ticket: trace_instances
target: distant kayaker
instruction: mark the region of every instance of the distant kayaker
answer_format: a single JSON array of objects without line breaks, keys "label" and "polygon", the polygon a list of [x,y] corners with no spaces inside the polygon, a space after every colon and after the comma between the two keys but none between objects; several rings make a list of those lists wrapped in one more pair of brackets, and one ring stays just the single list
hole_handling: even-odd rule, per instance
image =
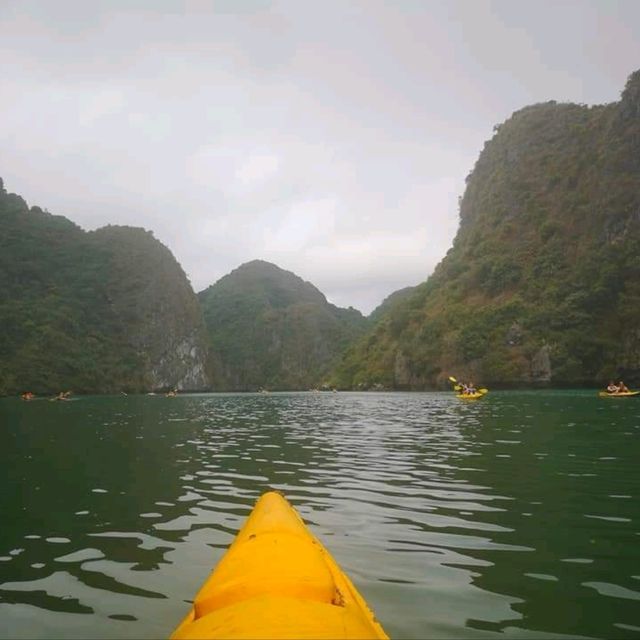
[{"label": "distant kayaker", "polygon": [[612,381],[611,380],[609,384],[607,387],[607,392],[610,393],[616,393],[619,391],[619,387]]},{"label": "distant kayaker", "polygon": [[472,395],[476,393],[476,390],[472,381],[469,383],[461,383],[462,396],[463,395]]},{"label": "distant kayaker", "polygon": [[629,392],[629,390],[622,380],[620,381],[618,385],[618,392],[623,393]]}]

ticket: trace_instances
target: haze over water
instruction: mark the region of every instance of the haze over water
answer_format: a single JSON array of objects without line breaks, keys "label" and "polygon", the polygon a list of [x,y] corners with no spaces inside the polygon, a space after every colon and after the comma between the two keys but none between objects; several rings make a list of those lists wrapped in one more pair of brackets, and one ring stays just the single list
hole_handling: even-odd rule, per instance
[{"label": "haze over water", "polygon": [[270,487],[283,492],[362,592],[392,638],[554,637],[637,638],[640,634],[640,444],[640,399],[601,399],[592,391],[493,392],[478,402],[461,402],[449,393],[358,393],[222,394],[163,397],[83,397],[65,404],[0,398],[0,467],[3,472],[0,539],[0,636],[8,638],[166,638],[189,608],[188,604],[237,531],[259,495]]}]

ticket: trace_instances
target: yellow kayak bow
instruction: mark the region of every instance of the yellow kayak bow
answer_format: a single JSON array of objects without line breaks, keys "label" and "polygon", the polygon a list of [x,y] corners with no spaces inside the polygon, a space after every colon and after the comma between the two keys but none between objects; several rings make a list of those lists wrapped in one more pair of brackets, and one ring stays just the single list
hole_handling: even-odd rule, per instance
[{"label": "yellow kayak bow", "polygon": [[236,538],[195,597],[192,608],[171,636],[173,640],[190,639],[384,639],[388,637],[358,591],[321,543],[311,534],[294,508],[279,493],[267,492],[258,501]]}]

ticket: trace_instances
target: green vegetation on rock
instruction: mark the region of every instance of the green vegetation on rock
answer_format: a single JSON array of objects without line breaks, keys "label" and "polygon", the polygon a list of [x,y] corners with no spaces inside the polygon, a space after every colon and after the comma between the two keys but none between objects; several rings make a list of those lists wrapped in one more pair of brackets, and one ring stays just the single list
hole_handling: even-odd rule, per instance
[{"label": "green vegetation on rock", "polygon": [[87,233],[64,217],[52,215],[36,207],[29,208],[23,198],[6,192],[0,179],[0,345],[0,395],[13,394],[28,390],[41,394],[70,389],[79,392],[139,391],[172,387],[200,389],[208,387],[206,372],[206,338],[199,305],[184,273],[167,248],[142,229],[126,227],[108,227]]},{"label": "green vegetation on rock", "polygon": [[469,176],[460,207],[460,227],[451,249],[426,282],[393,293],[366,320],[357,310],[332,306],[315,286],[265,261],[244,264],[195,297],[185,274],[168,249],[142,229],[111,226],[87,233],[65,218],[32,207],[0,185],[0,395],[31,391],[45,394],[69,388],[79,392],[137,391],[175,387],[183,389],[305,389],[311,387],[422,389],[444,386],[450,373],[485,385],[600,384],[613,377],[640,384],[640,70],[631,75],[618,103],[593,107],[552,102],[525,107],[495,129]]},{"label": "green vegetation on rock", "polygon": [[418,389],[444,385],[450,373],[486,384],[599,384],[616,375],[630,382],[640,383],[640,70],[630,76],[619,103],[593,107],[552,102],[526,107],[496,128],[494,137],[487,142],[470,176],[460,207],[460,228],[452,247],[431,277],[380,319],[373,329],[348,350],[331,379],[341,388],[372,388],[376,387]]},{"label": "green vegetation on rock", "polygon": [[367,325],[366,319],[355,309],[342,309],[330,304],[317,288],[292,273],[267,262],[256,260],[239,267],[199,294],[214,356],[214,384],[216,389],[244,390],[271,389],[305,389],[321,385],[324,376],[349,343],[362,334]]},{"label": "green vegetation on rock", "polygon": [[370,323],[375,324],[390,312],[391,310],[396,308],[400,303],[411,295],[417,287],[409,286],[393,292],[390,294],[372,311],[368,317]]}]

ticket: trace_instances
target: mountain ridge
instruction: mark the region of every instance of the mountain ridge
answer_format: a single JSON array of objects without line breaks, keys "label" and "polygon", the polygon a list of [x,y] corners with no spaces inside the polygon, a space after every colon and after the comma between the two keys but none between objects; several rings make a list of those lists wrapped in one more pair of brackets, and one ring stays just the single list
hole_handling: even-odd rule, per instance
[{"label": "mountain ridge", "polygon": [[313,285],[293,273],[264,260],[253,260],[238,267],[198,294],[209,333],[212,353],[216,354],[218,365],[215,369],[214,384],[217,388],[233,390],[256,390],[264,387],[272,389],[305,389],[320,385],[324,375],[347,344],[367,327],[365,318],[355,308],[342,309],[328,302],[325,296]]},{"label": "mountain ridge", "polygon": [[469,175],[460,206],[460,226],[452,246],[432,275],[349,350],[331,378],[333,383],[344,388],[381,388],[419,389],[444,387],[450,373],[496,385],[518,384],[595,385],[614,375],[640,381],[640,316],[640,172],[640,71],[632,73],[618,103],[590,107],[552,101],[522,108],[495,129]]},{"label": "mountain ridge", "polygon": [[0,290],[0,395],[13,394],[28,390],[38,393],[51,393],[66,389],[82,392],[146,391],[153,389],[177,388],[199,390],[208,388],[206,343],[200,310],[186,276],[169,250],[149,232],[139,228],[109,226],[88,233],[63,216],[53,215],[37,207],[29,207],[22,197],[7,192],[0,181]]},{"label": "mountain ridge", "polygon": [[174,387],[197,390],[301,389],[321,385],[353,389],[422,389],[443,387],[451,373],[493,385],[550,385],[601,384],[605,378],[622,376],[640,384],[640,70],[630,75],[617,103],[589,106],[551,101],[523,107],[494,129],[467,178],[460,204],[460,226],[450,249],[426,282],[392,293],[366,318],[356,309],[335,307],[315,285],[263,259],[244,263],[196,295],[171,251],[142,228],[109,226],[88,233],[68,219],[28,205],[19,195],[7,193],[0,179],[0,324],[0,395],[30,389],[49,392],[70,387],[80,391],[107,392]]}]

